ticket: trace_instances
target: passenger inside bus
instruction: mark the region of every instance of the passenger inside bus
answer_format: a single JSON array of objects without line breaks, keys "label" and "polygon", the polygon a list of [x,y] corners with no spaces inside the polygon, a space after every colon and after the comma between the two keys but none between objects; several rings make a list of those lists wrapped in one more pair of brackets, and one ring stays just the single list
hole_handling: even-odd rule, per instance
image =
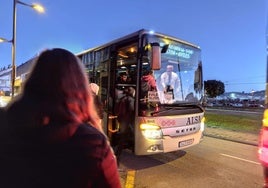
[{"label": "passenger inside bus", "polygon": [[128,87],[128,84],[130,84],[130,81],[131,79],[127,73],[128,72],[121,72],[119,75],[118,79],[117,77],[116,92],[116,98],[118,99],[122,97],[124,94],[125,96],[126,91]]},{"label": "passenger inside bus", "polygon": [[152,91],[156,90],[156,83],[155,79],[153,75],[153,71],[151,70],[146,70],[144,73],[144,74],[141,79],[142,79],[142,85],[141,89],[144,91]]},{"label": "passenger inside bus", "polygon": [[127,72],[122,72],[119,74],[118,83],[119,84],[129,84],[131,82],[131,78],[128,76]]},{"label": "passenger inside bus", "polygon": [[117,139],[116,143],[113,143],[113,145],[116,145],[114,149],[115,153],[117,157],[118,163],[119,165],[120,156],[122,152],[123,149],[127,147],[133,147],[133,143],[134,125],[134,113],[135,93],[135,89],[132,87],[128,87],[126,91],[124,96],[120,98],[116,105],[116,113],[119,124],[119,131],[117,134]]},{"label": "passenger inside bus", "polygon": [[131,79],[128,73],[127,72],[129,71],[123,71],[125,72],[120,72],[116,82],[115,94],[116,100],[117,101],[121,98],[126,95],[128,87],[132,86],[130,85],[131,83]]},{"label": "passenger inside bus", "polygon": [[148,92],[151,91],[156,91],[156,81],[154,77],[153,72],[152,70],[145,70],[142,77],[141,78],[141,83],[140,90],[141,98],[143,98],[145,102],[148,97]]}]

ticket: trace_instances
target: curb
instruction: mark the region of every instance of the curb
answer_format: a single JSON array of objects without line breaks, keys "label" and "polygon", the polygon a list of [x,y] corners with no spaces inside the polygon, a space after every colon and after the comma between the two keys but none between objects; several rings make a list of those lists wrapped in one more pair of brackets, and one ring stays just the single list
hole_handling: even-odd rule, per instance
[{"label": "curb", "polygon": [[258,146],[258,143],[253,141],[244,141],[232,138],[228,138],[223,136],[217,136],[210,134],[208,134],[204,133],[204,136],[211,137],[213,138],[225,140],[234,142],[239,143],[250,145],[254,146]]}]

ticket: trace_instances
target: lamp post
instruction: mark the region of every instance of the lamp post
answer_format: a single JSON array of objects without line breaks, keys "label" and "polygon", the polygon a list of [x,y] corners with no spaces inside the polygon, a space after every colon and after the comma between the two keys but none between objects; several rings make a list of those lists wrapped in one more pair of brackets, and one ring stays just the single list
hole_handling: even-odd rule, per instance
[{"label": "lamp post", "polygon": [[16,23],[17,19],[16,8],[17,3],[23,5],[28,6],[32,8],[41,13],[45,12],[44,11],[44,9],[41,5],[37,4],[29,4],[22,2],[18,0],[13,0],[13,31],[11,43],[12,43],[12,68],[11,79],[11,83],[12,97],[14,97],[14,93],[16,74],[16,40]]},{"label": "lamp post", "polygon": [[42,6],[39,4],[28,4],[18,0],[13,0],[13,27],[12,36],[12,40],[8,40],[4,38],[0,38],[0,42],[8,42],[12,43],[12,55],[11,78],[11,90],[12,98],[14,97],[14,93],[16,74],[16,59],[15,61],[16,55],[16,22],[17,18],[16,12],[17,12],[16,8],[17,4],[19,4],[30,7],[34,9],[38,12],[42,13],[45,11],[43,6]]}]

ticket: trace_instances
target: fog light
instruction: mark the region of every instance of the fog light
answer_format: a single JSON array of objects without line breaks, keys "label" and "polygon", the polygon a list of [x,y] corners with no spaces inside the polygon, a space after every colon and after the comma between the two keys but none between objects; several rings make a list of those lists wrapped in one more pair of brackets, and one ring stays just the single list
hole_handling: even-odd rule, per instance
[{"label": "fog light", "polygon": [[154,145],[150,147],[150,150],[153,151],[157,151],[158,150],[158,146],[156,145]]}]

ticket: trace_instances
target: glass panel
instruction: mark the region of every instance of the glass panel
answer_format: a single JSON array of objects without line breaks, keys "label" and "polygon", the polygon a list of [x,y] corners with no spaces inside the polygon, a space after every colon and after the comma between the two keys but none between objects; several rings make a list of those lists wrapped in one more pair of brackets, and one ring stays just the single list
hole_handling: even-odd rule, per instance
[{"label": "glass panel", "polygon": [[99,93],[98,95],[100,96],[105,109],[109,108],[108,107],[107,101],[108,89],[108,70],[110,61],[109,60],[109,55],[110,49],[111,48],[107,47],[96,52],[96,56],[95,71],[94,70],[95,75],[93,75],[93,79],[91,81],[95,83],[100,86]]},{"label": "glass panel", "polygon": [[116,102],[120,100],[123,97],[129,94],[130,88],[132,93],[133,89],[134,89],[134,95],[136,91],[137,70],[137,43],[133,43],[133,44],[128,45],[118,49],[117,54],[117,58],[116,79],[116,83],[115,96],[115,100]]},{"label": "glass panel", "polygon": [[[155,42],[159,43],[161,48],[168,44],[168,48],[166,52],[161,54],[161,66],[160,70],[150,71],[150,66],[146,63],[151,59],[143,57],[143,69],[146,76],[143,77],[149,77],[154,78],[155,83],[151,78],[151,84],[156,84],[156,86],[151,86],[146,90],[142,92],[140,96],[142,101],[146,100],[148,102],[152,104],[157,103],[164,104],[199,103],[201,100],[203,95],[202,72],[202,67],[200,54],[200,50],[194,47],[180,43],[175,41],[162,38],[157,38],[154,36],[149,37],[149,43]],[[143,81],[141,79],[141,92],[143,87],[145,88]],[[149,52],[149,58],[150,56],[150,50]]]}]

